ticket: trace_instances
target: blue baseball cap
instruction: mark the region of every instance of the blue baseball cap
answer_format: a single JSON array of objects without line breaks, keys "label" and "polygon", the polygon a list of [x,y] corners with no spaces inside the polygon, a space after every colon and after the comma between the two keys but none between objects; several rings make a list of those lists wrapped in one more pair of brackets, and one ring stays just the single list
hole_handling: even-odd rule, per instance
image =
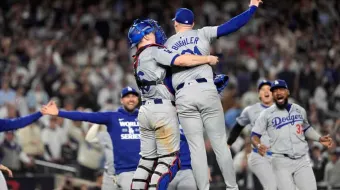
[{"label": "blue baseball cap", "polygon": [[278,88],[283,88],[288,89],[287,83],[283,80],[279,79],[277,80],[275,80],[271,85],[270,91],[272,91]]},{"label": "blue baseball cap", "polygon": [[261,86],[268,85],[271,87],[272,83],[270,81],[266,80],[261,80],[259,84],[258,85],[258,90],[259,90],[263,87]]},{"label": "blue baseball cap", "polygon": [[133,94],[137,96],[139,96],[139,93],[133,88],[129,86],[124,88],[123,88],[121,92],[121,98],[122,98],[129,94]]},{"label": "blue baseball cap", "polygon": [[194,22],[194,14],[190,9],[184,8],[180,8],[178,9],[177,10],[175,16],[176,17],[172,19],[172,20],[182,24],[192,25]]}]

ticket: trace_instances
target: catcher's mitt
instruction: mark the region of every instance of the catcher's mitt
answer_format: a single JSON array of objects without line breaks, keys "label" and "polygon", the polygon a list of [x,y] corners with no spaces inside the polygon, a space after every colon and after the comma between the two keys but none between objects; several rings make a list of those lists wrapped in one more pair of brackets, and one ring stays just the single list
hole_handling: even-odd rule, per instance
[{"label": "catcher's mitt", "polygon": [[214,83],[217,89],[218,93],[221,93],[226,87],[228,83],[229,78],[228,76],[223,74],[218,74],[220,75],[216,75],[214,79]]}]

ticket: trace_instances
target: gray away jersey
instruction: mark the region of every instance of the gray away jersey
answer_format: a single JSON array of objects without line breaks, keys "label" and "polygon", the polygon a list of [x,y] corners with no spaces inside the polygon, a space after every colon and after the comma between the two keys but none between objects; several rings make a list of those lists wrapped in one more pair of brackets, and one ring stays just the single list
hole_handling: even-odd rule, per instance
[{"label": "gray away jersey", "polygon": [[113,148],[112,141],[110,136],[108,132],[104,131],[102,131],[97,134],[97,136],[98,140],[104,151],[105,159],[105,165],[104,167],[109,175],[114,175],[115,173],[114,165]]},{"label": "gray away jersey", "polygon": [[[142,51],[138,58],[137,76],[138,76],[140,80],[145,81],[164,81],[166,74],[166,69],[173,65],[175,59],[180,55],[167,49],[161,47],[151,46]],[[157,85],[145,86],[141,88],[142,100],[155,99],[163,99],[174,100],[174,95],[170,93],[166,86],[162,84]]]},{"label": "gray away jersey", "polygon": [[[212,27],[206,27],[196,30],[191,30],[178,33],[170,37],[165,44],[167,48],[180,54],[185,54],[206,55],[210,55],[210,47],[211,41],[217,37],[217,26]],[[181,82],[188,81],[196,79],[201,78],[213,79],[213,74],[212,67],[208,64],[204,64],[199,66],[193,67],[175,67],[172,69],[173,73],[172,82],[175,89]]]},{"label": "gray away jersey", "polygon": [[305,137],[304,132],[310,126],[308,122],[306,113],[305,109],[300,106],[296,104],[292,104],[289,112],[285,109],[279,109],[275,104],[260,113],[259,117],[256,121],[254,126],[252,132],[262,135],[267,131],[270,138],[270,148],[273,153],[282,154],[287,154],[292,157],[297,158],[301,157],[307,154],[308,150],[308,144]]},{"label": "gray away jersey", "polygon": [[[268,107],[265,106],[260,103],[255,103],[255,104],[248,106],[241,112],[240,116],[236,118],[237,122],[242,126],[245,126],[250,125],[251,129],[252,129],[255,124],[255,122],[259,116],[262,111],[267,109]],[[262,133],[261,141],[264,145],[269,146],[269,138],[266,132],[263,135]]]}]

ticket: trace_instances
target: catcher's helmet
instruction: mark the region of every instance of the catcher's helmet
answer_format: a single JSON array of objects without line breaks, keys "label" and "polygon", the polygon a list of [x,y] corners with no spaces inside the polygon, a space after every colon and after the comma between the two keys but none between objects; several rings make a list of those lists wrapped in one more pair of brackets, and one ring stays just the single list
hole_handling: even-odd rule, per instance
[{"label": "catcher's helmet", "polygon": [[149,23],[142,20],[136,19],[133,24],[130,28],[128,34],[128,36],[131,48],[135,47],[142,39],[144,36],[152,32],[154,32],[154,30],[153,26]]},{"label": "catcher's helmet", "polygon": [[154,28],[154,30],[156,38],[156,43],[160,45],[164,45],[167,40],[167,38],[164,31],[163,30],[160,25],[158,25],[157,21],[156,21],[152,19],[146,19],[145,22],[147,22],[153,26]]},{"label": "catcher's helmet", "polygon": [[154,31],[156,39],[156,43],[162,45],[166,42],[167,38],[162,28],[158,25],[157,21],[150,19],[142,20],[136,19],[133,24],[130,28],[128,33],[129,43],[130,41],[131,48],[135,47],[142,39],[144,36]]}]

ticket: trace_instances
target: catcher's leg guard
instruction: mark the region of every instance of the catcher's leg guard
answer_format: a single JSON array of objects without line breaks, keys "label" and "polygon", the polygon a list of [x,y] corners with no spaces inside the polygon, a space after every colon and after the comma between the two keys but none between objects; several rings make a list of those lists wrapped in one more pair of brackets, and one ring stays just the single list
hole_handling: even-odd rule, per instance
[{"label": "catcher's leg guard", "polygon": [[149,185],[150,179],[155,168],[157,163],[157,158],[144,158],[142,157],[139,162],[138,168],[137,169],[134,174],[131,185],[131,190],[147,190]]},{"label": "catcher's leg guard", "polygon": [[150,181],[149,189],[163,190],[167,189],[169,184],[174,178],[177,173],[180,169],[180,161],[178,152],[176,152],[165,156],[159,157],[158,160],[156,168],[151,178],[151,183]]}]

